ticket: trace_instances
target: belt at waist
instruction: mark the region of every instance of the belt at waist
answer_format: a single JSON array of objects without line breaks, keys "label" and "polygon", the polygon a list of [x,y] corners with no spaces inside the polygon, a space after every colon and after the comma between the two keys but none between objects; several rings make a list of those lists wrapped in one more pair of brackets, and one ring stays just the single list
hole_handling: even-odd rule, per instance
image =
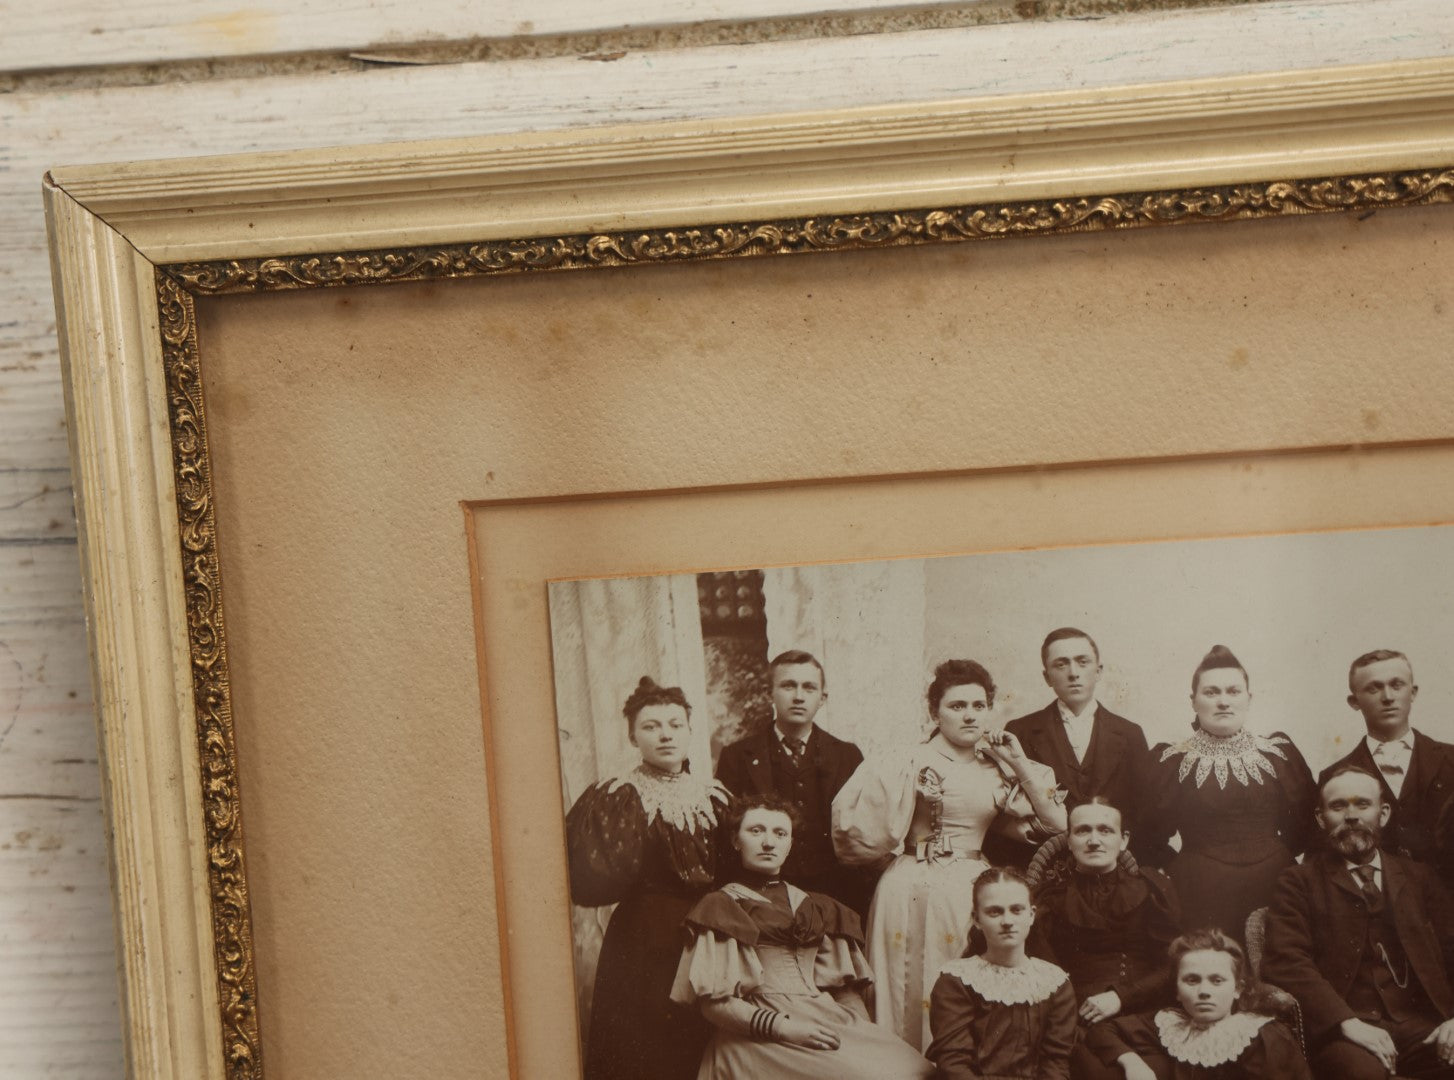
[{"label": "belt at waist", "polygon": [[928,837],[918,841],[906,841],[904,853],[912,855],[920,862],[951,861],[966,860],[983,861],[982,849],[964,846],[964,839],[940,834]]}]

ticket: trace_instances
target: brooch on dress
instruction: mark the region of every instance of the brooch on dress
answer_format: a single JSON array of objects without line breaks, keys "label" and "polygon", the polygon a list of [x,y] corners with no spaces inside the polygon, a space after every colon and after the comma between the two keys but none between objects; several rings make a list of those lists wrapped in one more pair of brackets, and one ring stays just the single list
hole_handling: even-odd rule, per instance
[{"label": "brooch on dress", "polygon": [[1286,761],[1287,757],[1280,747],[1290,742],[1285,736],[1262,737],[1244,729],[1234,735],[1220,738],[1199,730],[1188,739],[1165,749],[1159,759],[1163,763],[1179,752],[1185,755],[1178,771],[1178,781],[1185,781],[1195,768],[1194,785],[1200,788],[1209,775],[1215,774],[1220,788],[1226,789],[1229,775],[1244,787],[1253,782],[1263,785],[1263,774],[1275,778],[1276,770],[1266,754],[1272,754]]}]

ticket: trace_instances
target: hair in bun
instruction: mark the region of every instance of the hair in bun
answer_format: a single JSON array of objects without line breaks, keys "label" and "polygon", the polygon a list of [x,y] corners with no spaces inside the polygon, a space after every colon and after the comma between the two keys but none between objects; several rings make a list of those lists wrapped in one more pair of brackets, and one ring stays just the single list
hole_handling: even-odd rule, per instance
[{"label": "hair in bun", "polygon": [[623,706],[623,714],[628,722],[628,730],[633,736],[636,717],[644,707],[654,705],[678,705],[690,718],[691,707],[680,687],[663,687],[648,676],[643,676]]}]

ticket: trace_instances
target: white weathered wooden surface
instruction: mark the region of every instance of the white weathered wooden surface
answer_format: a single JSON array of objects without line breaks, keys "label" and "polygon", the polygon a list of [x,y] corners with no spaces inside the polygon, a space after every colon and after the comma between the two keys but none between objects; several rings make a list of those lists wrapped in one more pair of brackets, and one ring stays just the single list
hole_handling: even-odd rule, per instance
[{"label": "white weathered wooden surface", "polygon": [[[1011,93],[1454,54],[1454,14],[1444,0],[1305,0],[1154,15],[632,54],[606,64],[565,58],[68,91],[56,89],[0,97],[0,657],[0,1076],[117,1077],[122,1069],[108,880],[63,411],[41,210],[40,177],[51,165],[549,128],[648,119],[672,119]],[[318,49],[452,37],[575,32],[660,21],[660,16],[635,3],[494,5],[485,16],[462,4],[354,5],[344,10],[296,12],[285,36],[253,36],[273,4],[230,13],[220,5],[130,4],[121,12],[84,0],[45,6],[11,4],[0,15],[0,70]],[[783,0],[677,4],[673,21],[811,13],[814,5]],[[837,2],[839,10],[883,5]]]},{"label": "white weathered wooden surface", "polygon": [[[283,0],[258,0],[245,6],[214,0],[182,4],[152,1],[127,3],[122,10],[100,12],[93,0],[63,0],[47,5],[24,5],[8,16],[5,40],[0,43],[0,70],[30,70],[84,65],[148,62],[306,52],[372,49],[437,41],[596,33],[635,27],[680,27],[701,24],[902,8],[898,0],[681,0],[654,8],[637,0],[595,0],[591,3],[542,4],[531,0],[499,0],[483,5],[450,0],[424,0],[406,5],[375,0],[343,0],[327,4],[301,5]],[[945,8],[989,7],[993,0],[925,6]]]}]

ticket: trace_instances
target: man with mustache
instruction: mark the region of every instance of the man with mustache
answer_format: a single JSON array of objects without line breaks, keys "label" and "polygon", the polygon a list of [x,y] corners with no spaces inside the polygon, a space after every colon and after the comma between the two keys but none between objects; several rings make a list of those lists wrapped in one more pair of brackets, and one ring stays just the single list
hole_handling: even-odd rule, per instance
[{"label": "man with mustache", "polygon": [[[831,839],[831,807],[834,796],[864,759],[856,744],[839,739],[815,724],[815,717],[828,698],[823,666],[812,654],[801,650],[789,650],[775,657],[768,666],[773,715],[771,725],[726,747],[720,755],[715,776],[735,796],[775,794],[793,803],[803,819],[782,872],[785,879],[806,890],[825,893],[866,917],[874,879],[865,871],[843,867],[838,862]],[[729,853],[728,864],[735,862],[735,853]]]},{"label": "man with mustache", "polygon": [[1362,768],[1379,779],[1390,814],[1382,845],[1387,849],[1440,867],[1447,882],[1454,878],[1454,858],[1437,843],[1438,819],[1454,796],[1454,746],[1433,739],[1411,727],[1410,712],[1418,692],[1409,659],[1401,652],[1381,648],[1358,657],[1350,666],[1348,705],[1362,714],[1367,734],[1351,752],[1324,772],[1324,778],[1347,764]]},{"label": "man with mustache", "polygon": [[1262,978],[1292,994],[1300,1003],[1315,1075],[1343,1080],[1383,1080],[1392,1074],[1412,1078],[1454,1078],[1454,992],[1448,976],[1454,961],[1454,929],[1448,899],[1432,868],[1378,847],[1390,811],[1377,776],[1353,766],[1334,767],[1321,784],[1317,820],[1327,843],[1281,875],[1268,916]]}]

